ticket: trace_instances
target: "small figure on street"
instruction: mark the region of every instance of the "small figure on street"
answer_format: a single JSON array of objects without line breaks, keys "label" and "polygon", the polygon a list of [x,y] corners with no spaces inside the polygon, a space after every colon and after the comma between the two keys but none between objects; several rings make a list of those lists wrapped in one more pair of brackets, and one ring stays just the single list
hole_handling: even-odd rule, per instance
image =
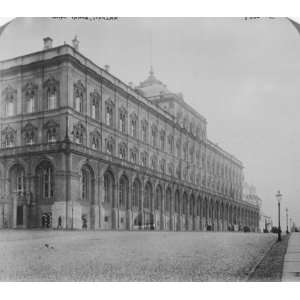
[{"label": "small figure on street", "polygon": [[58,222],[57,229],[62,229],[62,218],[60,215],[58,218]]}]

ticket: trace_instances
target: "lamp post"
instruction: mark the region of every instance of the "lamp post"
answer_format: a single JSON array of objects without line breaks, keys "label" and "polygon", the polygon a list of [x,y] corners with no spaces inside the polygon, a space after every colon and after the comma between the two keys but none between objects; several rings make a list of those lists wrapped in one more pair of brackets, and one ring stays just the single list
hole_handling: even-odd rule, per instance
[{"label": "lamp post", "polygon": [[279,190],[276,195],[277,200],[278,204],[278,241],[281,241],[281,233],[280,218],[280,204],[282,197],[281,193],[280,192]]},{"label": "lamp post", "polygon": [[289,234],[288,220],[288,208],[286,208],[286,233]]}]

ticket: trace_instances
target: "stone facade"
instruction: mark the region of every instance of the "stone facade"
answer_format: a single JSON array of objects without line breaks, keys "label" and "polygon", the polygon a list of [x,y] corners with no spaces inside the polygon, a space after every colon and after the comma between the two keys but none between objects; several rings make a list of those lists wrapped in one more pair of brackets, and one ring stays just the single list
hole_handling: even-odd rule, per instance
[{"label": "stone facade", "polygon": [[169,92],[164,84],[156,79],[152,69],[148,78],[136,88],[127,85],[93,63],[74,48],[66,44],[55,48],[50,46],[39,52],[1,62],[0,103],[1,123],[0,176],[0,228],[46,228],[124,230],[144,229],[149,230],[211,230],[215,231],[240,230],[246,225],[253,231],[258,231],[259,213],[258,206],[243,200],[243,167],[241,162],[208,139],[206,133],[206,120],[183,100],[182,95]]}]

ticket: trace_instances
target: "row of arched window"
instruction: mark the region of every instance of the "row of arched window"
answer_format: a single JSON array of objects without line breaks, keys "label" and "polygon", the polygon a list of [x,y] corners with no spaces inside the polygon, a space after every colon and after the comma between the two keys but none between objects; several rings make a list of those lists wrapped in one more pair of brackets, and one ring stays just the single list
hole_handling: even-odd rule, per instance
[{"label": "row of arched window", "polygon": [[[21,145],[35,145],[38,141],[38,128],[31,123],[27,123],[21,130]],[[2,148],[7,148],[19,146],[17,144],[17,130],[8,125],[8,126],[4,128],[1,132],[1,142]],[[59,132],[58,129],[60,125],[55,122],[51,120],[44,124],[43,129],[43,142],[52,143],[57,141]]]},{"label": "row of arched window", "polygon": [[18,112],[17,110],[18,90],[9,85],[2,91],[3,101],[4,113],[6,117],[11,117],[16,115],[19,113],[33,113],[40,110],[50,110],[58,108],[59,92],[59,82],[50,75],[49,79],[44,82],[43,86],[42,97],[45,102],[39,100],[39,89],[38,85],[32,82],[26,83],[22,89],[23,98],[22,111]]},{"label": "row of arched window", "polygon": [[[43,161],[36,167],[35,174],[35,184],[37,196],[37,200],[46,200],[53,199],[54,195],[54,179],[53,168],[51,163],[47,161]],[[10,193],[16,193],[23,196],[26,192],[26,180],[25,169],[20,165],[14,165],[10,170],[9,176],[10,184]]]}]

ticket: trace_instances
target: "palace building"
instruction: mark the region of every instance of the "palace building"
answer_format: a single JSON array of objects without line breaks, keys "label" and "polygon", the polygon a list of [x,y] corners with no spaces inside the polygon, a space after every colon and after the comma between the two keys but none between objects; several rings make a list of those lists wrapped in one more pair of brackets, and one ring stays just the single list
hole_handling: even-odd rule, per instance
[{"label": "palace building", "polygon": [[119,79],[110,74],[108,67],[101,69],[78,51],[79,41],[75,37],[72,46],[66,44],[52,48],[52,38],[45,38],[42,51],[0,62],[0,97],[1,128],[0,169],[0,228],[47,228],[120,230],[213,231],[242,230],[246,227],[255,232],[259,227],[259,206],[243,199],[243,166],[240,161],[207,138],[206,119],[185,102],[182,95],[170,92],[164,84],[155,77],[152,67],[148,78],[136,87],[125,84]]}]

